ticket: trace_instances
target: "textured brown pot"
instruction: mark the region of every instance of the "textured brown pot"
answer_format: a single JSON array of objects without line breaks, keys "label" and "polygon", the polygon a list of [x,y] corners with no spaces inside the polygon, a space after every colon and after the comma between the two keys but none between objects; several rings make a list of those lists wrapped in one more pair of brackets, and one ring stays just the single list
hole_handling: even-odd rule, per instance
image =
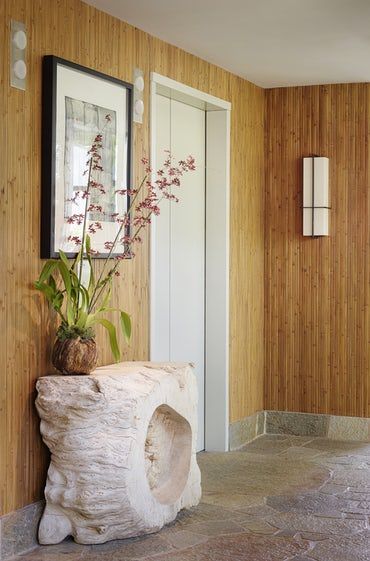
[{"label": "textured brown pot", "polygon": [[83,339],[79,338],[61,340],[57,338],[54,344],[52,355],[52,365],[64,375],[88,375],[97,366],[98,354],[95,339]]}]

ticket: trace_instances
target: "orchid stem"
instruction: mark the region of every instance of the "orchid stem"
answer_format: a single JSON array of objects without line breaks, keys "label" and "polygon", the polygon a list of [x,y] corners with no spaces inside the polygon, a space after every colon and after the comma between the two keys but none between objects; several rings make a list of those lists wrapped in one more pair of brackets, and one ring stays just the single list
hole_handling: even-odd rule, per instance
[{"label": "orchid stem", "polygon": [[[125,226],[125,222],[123,221],[120,226],[109,252],[103,264],[103,266],[98,279],[95,285],[91,298],[91,302],[89,308],[89,314],[98,300],[101,293],[104,288],[105,283],[96,298],[97,289],[103,277],[104,272],[107,264],[110,259],[113,252],[116,246],[123,228]],[[125,218],[130,217],[132,210],[133,205],[142,189],[147,178],[147,174],[142,181],[136,193],[133,198],[130,202],[130,205],[126,213]]]},{"label": "orchid stem", "polygon": [[[89,163],[88,179],[86,193],[86,197],[84,217],[82,235],[82,243],[80,251],[81,253],[81,259],[79,269],[78,282],[79,280],[79,286],[81,285],[82,273],[83,256],[84,252],[86,232],[87,217],[87,213],[90,187],[92,167],[93,162],[93,158],[91,155]],[[78,319],[79,302],[80,296],[80,291],[78,291],[77,297],[76,318],[76,322]]]}]

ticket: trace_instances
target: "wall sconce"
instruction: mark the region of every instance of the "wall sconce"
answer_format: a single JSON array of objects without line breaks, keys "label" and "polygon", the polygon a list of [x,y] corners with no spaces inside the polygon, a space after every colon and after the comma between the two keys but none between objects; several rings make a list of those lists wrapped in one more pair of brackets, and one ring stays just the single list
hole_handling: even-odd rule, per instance
[{"label": "wall sconce", "polygon": [[133,82],[134,86],[133,99],[133,121],[137,123],[141,124],[143,120],[144,108],[143,96],[144,88],[144,82],[143,71],[139,69],[135,69],[134,72]]},{"label": "wall sconce", "polygon": [[329,236],[329,159],[325,157],[320,157],[314,156],[312,157],[303,158],[303,235],[312,237],[325,236]]},{"label": "wall sconce", "polygon": [[26,35],[25,26],[23,23],[12,20],[11,23],[11,34],[10,41],[11,39],[10,54],[10,82],[11,86],[22,90],[26,90],[26,80],[27,68],[25,60],[26,56],[27,37]]}]

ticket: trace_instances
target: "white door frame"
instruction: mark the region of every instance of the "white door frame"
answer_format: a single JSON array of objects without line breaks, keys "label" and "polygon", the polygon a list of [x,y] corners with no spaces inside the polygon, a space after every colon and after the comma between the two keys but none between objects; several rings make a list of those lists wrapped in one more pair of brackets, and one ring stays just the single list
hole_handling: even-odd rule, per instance
[{"label": "white door frame", "polygon": [[[204,109],[206,113],[206,251],[205,318],[205,449],[211,451],[228,451],[229,415],[229,224],[230,172],[230,103],[155,73],[151,73],[150,140],[151,166],[156,170],[156,111],[155,96],[159,94]],[[150,271],[156,267],[154,235],[156,225],[154,220],[151,226]],[[155,326],[154,306],[151,298],[150,303],[150,334]],[[154,282],[155,275],[150,274],[150,294],[155,292]],[[150,356],[152,356],[152,340],[150,336]]]}]

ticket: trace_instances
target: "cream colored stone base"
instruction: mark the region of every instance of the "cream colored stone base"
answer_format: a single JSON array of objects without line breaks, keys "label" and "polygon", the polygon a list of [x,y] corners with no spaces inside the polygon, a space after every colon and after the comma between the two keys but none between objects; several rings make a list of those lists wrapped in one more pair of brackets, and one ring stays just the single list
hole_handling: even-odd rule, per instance
[{"label": "cream colored stone base", "polygon": [[39,540],[41,544],[57,544],[70,534],[80,544],[94,544],[156,532],[167,523],[173,521],[180,510],[198,504],[201,495],[200,474],[196,459],[197,403],[196,381],[190,365],[142,363],[123,363],[99,369],[89,376],[50,376],[39,379],[37,383],[38,396],[36,404],[41,420],[42,438],[52,452],[45,491],[46,507],[39,527]]}]

